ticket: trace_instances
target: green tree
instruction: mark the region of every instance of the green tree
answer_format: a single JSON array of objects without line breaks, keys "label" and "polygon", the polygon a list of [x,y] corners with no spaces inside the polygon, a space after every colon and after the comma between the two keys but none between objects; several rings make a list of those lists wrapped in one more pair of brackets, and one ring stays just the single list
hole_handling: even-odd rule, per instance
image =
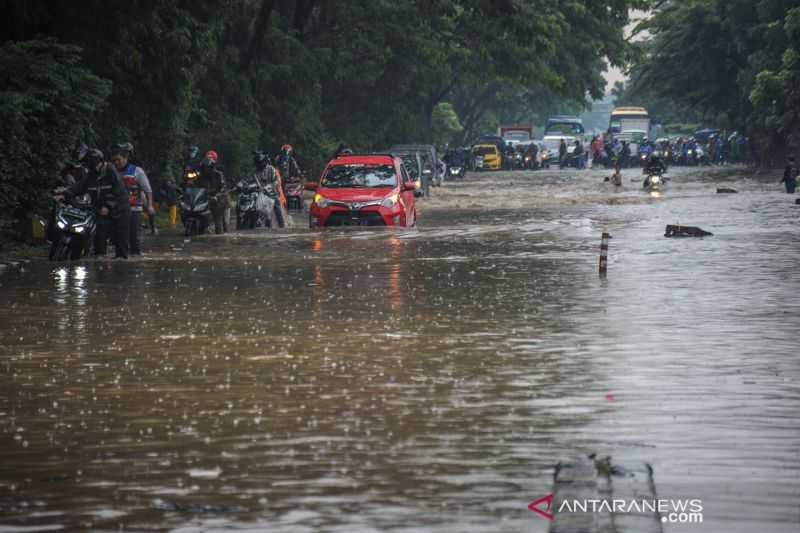
[{"label": "green tree", "polygon": [[22,41],[7,43],[0,49],[0,121],[3,125],[0,131],[0,209],[7,214],[21,207],[24,212],[44,207],[48,197],[43,193],[53,187],[61,165],[68,156],[68,150],[80,141],[93,136],[92,122],[111,91],[111,83],[93,74],[83,65],[80,48],[48,41]]},{"label": "green tree", "polygon": [[438,145],[450,144],[459,141],[463,128],[452,104],[445,102],[441,102],[435,106],[432,115],[432,125],[434,142]]}]

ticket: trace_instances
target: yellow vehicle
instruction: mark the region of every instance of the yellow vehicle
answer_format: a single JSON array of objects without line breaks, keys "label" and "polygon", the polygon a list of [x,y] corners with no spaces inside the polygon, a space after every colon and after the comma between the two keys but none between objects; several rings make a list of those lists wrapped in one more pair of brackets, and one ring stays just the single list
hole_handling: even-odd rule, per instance
[{"label": "yellow vehicle", "polygon": [[500,170],[502,167],[502,156],[497,146],[493,144],[479,144],[472,147],[472,154],[475,159],[475,166],[476,170]]}]

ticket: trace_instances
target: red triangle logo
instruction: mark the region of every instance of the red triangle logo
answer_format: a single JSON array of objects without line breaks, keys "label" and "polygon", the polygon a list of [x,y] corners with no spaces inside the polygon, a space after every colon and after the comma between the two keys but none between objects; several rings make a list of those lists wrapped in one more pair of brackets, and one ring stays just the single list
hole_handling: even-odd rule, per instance
[{"label": "red triangle logo", "polygon": [[[553,492],[543,497],[530,503],[528,506],[529,509],[541,515],[551,521],[555,520],[554,519],[554,515],[549,512],[551,508],[553,496]],[[542,504],[547,504],[545,509],[538,507]]]}]

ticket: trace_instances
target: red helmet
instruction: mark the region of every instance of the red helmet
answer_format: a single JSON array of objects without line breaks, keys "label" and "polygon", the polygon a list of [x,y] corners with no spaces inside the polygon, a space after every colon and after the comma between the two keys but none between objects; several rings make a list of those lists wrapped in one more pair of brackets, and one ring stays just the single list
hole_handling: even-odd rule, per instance
[{"label": "red helmet", "polygon": [[281,148],[281,151],[292,151],[293,149],[291,145],[289,144],[283,144]]},{"label": "red helmet", "polygon": [[218,160],[218,156],[217,152],[213,150],[209,150],[205,155],[205,158],[212,161],[216,162]]}]

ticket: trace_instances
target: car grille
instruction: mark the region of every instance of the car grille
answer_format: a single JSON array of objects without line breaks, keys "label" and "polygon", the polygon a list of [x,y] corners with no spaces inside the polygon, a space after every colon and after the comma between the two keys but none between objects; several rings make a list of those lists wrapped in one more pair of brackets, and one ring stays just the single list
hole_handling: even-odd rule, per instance
[{"label": "car grille", "polygon": [[330,214],[325,223],[326,226],[385,226],[385,221],[378,211],[337,211]]}]

